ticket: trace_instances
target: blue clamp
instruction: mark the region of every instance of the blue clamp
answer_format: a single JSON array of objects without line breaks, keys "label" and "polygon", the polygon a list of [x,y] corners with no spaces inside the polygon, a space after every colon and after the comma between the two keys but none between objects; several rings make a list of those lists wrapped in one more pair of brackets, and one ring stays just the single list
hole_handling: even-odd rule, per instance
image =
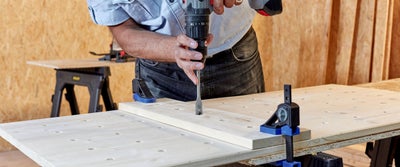
[{"label": "blue clamp", "polygon": [[300,134],[300,128],[298,127],[296,127],[293,129],[286,125],[279,128],[273,128],[269,127],[264,124],[262,125],[260,125],[260,132],[266,133],[274,135],[281,135],[292,136]]},{"label": "blue clamp", "polygon": [[296,161],[290,162],[286,161],[282,161],[282,166],[285,167],[301,167],[301,163]]},{"label": "blue clamp", "polygon": [[136,101],[144,103],[152,103],[156,101],[156,99],[152,94],[148,88],[146,84],[143,79],[138,78],[136,78],[132,80],[133,94],[133,99]]},{"label": "blue clamp", "polygon": [[281,161],[277,161],[269,164],[272,164],[274,166],[291,167],[301,167],[301,163],[296,161],[290,162],[289,162],[285,160],[279,160]]},{"label": "blue clamp", "polygon": [[292,128],[287,125],[284,125],[286,126],[281,127],[281,131],[282,135],[291,136],[297,135],[300,134],[300,128],[298,127]]},{"label": "blue clamp", "polygon": [[300,162],[293,161],[293,136],[300,134],[300,130],[298,126],[300,122],[299,106],[295,103],[292,102],[291,97],[291,85],[284,85],[284,103],[278,105],[277,109],[275,112],[264,124],[260,125],[260,132],[266,133],[274,135],[282,135],[285,137],[286,151],[287,159],[285,160],[275,162],[276,166],[291,167],[302,167]]},{"label": "blue clamp", "polygon": [[133,99],[136,101],[144,103],[151,103],[156,102],[156,98],[152,97],[154,98],[146,98],[142,97],[138,94],[137,93],[133,93]]}]

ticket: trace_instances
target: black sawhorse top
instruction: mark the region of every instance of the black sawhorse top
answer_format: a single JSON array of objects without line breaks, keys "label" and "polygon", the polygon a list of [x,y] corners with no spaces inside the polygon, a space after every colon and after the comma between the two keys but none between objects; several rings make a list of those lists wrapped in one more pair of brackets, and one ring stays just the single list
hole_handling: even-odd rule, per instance
[{"label": "black sawhorse top", "polygon": [[84,86],[88,87],[90,95],[89,113],[98,112],[102,112],[102,107],[99,103],[100,95],[102,96],[106,110],[106,111],[113,110],[117,110],[117,105],[113,101],[109,87],[109,77],[111,74],[109,67],[91,67],[89,68],[60,69],[56,69],[56,81],[55,92],[52,98],[52,106],[51,117],[58,117],[60,113],[60,107],[63,91],[65,87],[66,91],[65,97],[69,103],[71,110],[72,115],[80,114],[74,90],[74,85]]}]

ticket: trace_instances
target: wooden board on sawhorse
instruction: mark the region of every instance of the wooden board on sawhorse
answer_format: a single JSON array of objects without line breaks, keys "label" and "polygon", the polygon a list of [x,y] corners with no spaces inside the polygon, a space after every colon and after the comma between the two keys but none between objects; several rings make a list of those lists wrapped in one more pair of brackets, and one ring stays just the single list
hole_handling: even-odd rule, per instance
[{"label": "wooden board on sawhorse", "polygon": [[81,60],[55,60],[33,61],[29,61],[26,63],[33,65],[55,69],[56,71],[56,79],[55,92],[52,98],[52,108],[50,116],[53,117],[58,117],[60,114],[60,109],[64,88],[66,91],[65,95],[71,109],[71,115],[80,114],[74,90],[75,85],[88,87],[90,98],[88,113],[98,112],[102,111],[102,107],[99,103],[100,96],[102,96],[106,111],[118,109],[117,104],[113,102],[111,92],[109,86],[109,77],[111,73],[109,66],[120,64],[113,61],[100,61],[97,59],[85,59]]},{"label": "wooden board on sawhorse", "polygon": [[[267,114],[265,118],[259,117],[253,117],[224,110],[219,110],[214,108],[210,108],[206,106],[203,108],[204,114],[200,115],[196,115],[194,111],[194,107],[193,103],[177,101],[170,99],[160,99],[155,103],[147,103],[133,102],[119,103],[119,109],[160,122],[186,130],[237,145],[250,149],[256,149],[279,145],[284,143],[281,136],[266,134],[259,131],[261,124],[265,123]],[[295,141],[307,140],[311,138],[310,130],[302,129],[300,135],[294,136]]]}]

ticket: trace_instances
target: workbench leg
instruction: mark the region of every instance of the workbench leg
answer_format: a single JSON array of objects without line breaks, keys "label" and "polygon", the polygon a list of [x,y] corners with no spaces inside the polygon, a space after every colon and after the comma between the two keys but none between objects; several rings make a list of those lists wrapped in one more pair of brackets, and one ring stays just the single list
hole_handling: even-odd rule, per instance
[{"label": "workbench leg", "polygon": [[59,115],[60,106],[62,97],[62,93],[64,88],[64,83],[58,82],[57,81],[55,88],[55,93],[52,97],[52,109],[50,117],[58,117]]},{"label": "workbench leg", "polygon": [[395,150],[395,165],[396,167],[400,167],[400,137],[397,137],[396,145]]},{"label": "workbench leg", "polygon": [[117,110],[118,108],[117,106],[113,101],[111,93],[109,86],[109,79],[110,78],[106,77],[103,84],[101,93],[106,110],[107,111],[113,110]]},{"label": "workbench leg", "polygon": [[74,91],[74,85],[72,84],[67,84],[65,85],[66,91],[66,92],[65,96],[67,100],[68,101],[70,106],[71,112],[72,115],[76,115],[80,114],[76,98]]},{"label": "workbench leg", "polygon": [[92,84],[92,85],[88,87],[90,95],[90,98],[89,109],[88,113],[100,112],[102,111],[102,107],[99,104],[99,100],[103,83],[99,83],[98,85],[96,84]]},{"label": "workbench leg", "polygon": [[[372,149],[366,151],[367,154],[371,159],[370,167],[388,167],[392,166],[393,162],[394,157],[395,159],[395,154],[399,154],[397,150],[398,148],[398,144],[397,144],[400,138],[400,137],[393,137],[391,138],[383,139],[375,141]],[[399,157],[396,157],[396,162],[398,161]],[[367,144],[367,148],[371,146],[369,146]],[[369,145],[373,144],[369,143]]]}]

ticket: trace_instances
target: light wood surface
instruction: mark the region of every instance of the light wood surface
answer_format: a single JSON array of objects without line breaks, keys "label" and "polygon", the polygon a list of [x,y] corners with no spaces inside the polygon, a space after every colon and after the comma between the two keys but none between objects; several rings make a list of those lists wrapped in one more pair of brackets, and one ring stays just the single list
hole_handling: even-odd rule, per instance
[{"label": "light wood surface", "polygon": [[40,167],[39,165],[35,163],[35,162],[18,150],[16,150],[12,151],[0,152],[0,167]]},{"label": "light wood surface", "polygon": [[183,164],[190,165],[196,165],[209,166],[209,159],[213,157],[222,157],[239,153],[247,149],[179,129],[175,128],[122,111],[112,111],[110,112],[105,112],[36,120],[4,124],[0,125],[0,135],[40,165],[43,166],[116,166],[178,166]]},{"label": "light wood surface", "polygon": [[[374,60],[373,56],[374,46],[382,48],[388,38],[379,33],[375,33],[375,29],[380,32],[389,26],[380,16],[385,13],[389,13],[389,8],[377,8],[377,3],[387,3],[376,0],[331,0],[327,1],[315,0],[304,0],[300,1],[283,1],[284,9],[282,14],[272,17],[265,17],[257,15],[254,24],[258,37],[260,53],[262,58],[266,91],[280,90],[283,83],[291,83],[296,87],[309,86],[332,83],[346,84],[347,79],[350,84],[356,84],[365,83],[370,81],[371,72],[382,72],[370,67]],[[25,1],[1,0],[0,5],[4,7],[1,11],[0,37],[1,72],[3,87],[0,91],[0,99],[5,105],[0,108],[0,123],[10,122],[48,117],[51,108],[50,97],[54,90],[54,71],[26,64],[25,61],[38,60],[71,59],[76,60],[94,57],[87,52],[92,51],[105,53],[109,51],[109,46],[112,38],[107,27],[94,24],[90,17],[86,2],[81,0],[69,0],[64,2],[41,0]],[[400,77],[400,47],[398,47],[400,36],[399,20],[400,16],[400,1],[394,0],[392,31],[390,54],[390,78]],[[111,80],[111,89],[116,102],[131,101],[131,92],[127,90],[133,77],[131,64],[124,66],[119,66],[115,69],[122,73],[113,72]],[[86,109],[89,98],[86,88],[81,88],[77,94],[80,108]],[[5,151],[14,148],[0,140],[0,150]],[[70,115],[69,105],[65,104],[61,108],[62,115]],[[389,49],[379,49],[380,54],[381,52]]]},{"label": "light wood surface", "polygon": [[[123,64],[124,63],[118,63],[114,61],[100,61],[96,58],[92,58],[90,59],[73,59],[57,60],[53,60],[31,61],[27,61],[27,64],[39,66],[49,68],[58,69],[62,69],[81,68],[102,67],[105,67],[114,65]],[[133,63],[133,61],[129,61],[131,62],[124,62],[127,63]]]},{"label": "light wood surface", "polygon": [[371,74],[371,81],[375,82],[385,80],[387,80],[389,75],[389,67],[391,39],[392,35],[393,12],[394,0],[387,0],[385,1],[377,1],[376,4],[375,23],[374,38],[375,42],[373,48],[373,56],[372,54],[373,61]]},{"label": "light wood surface", "polygon": [[[326,85],[295,89],[292,92],[292,100],[300,106],[300,126],[308,129],[312,129],[312,137],[317,138],[333,134],[337,137],[339,135],[346,135],[346,133],[357,131],[357,135],[362,135],[363,131],[369,131],[365,134],[371,134],[375,127],[379,129],[391,130],[381,126],[400,125],[399,120],[392,117],[399,114],[400,107],[396,105],[400,99],[400,93],[383,90],[362,88],[353,86],[347,86],[330,84],[332,85]],[[275,111],[277,105],[283,102],[283,92],[279,91],[250,95],[206,100],[203,106],[224,111],[230,111],[260,118],[266,118]]]},{"label": "light wood surface", "polygon": [[[144,118],[125,111],[105,112],[38,120],[10,123],[0,125],[0,135],[42,166],[55,165],[59,166],[68,165],[120,165],[133,164],[158,166],[179,165],[210,166],[251,159],[247,162],[254,164],[260,164],[285,158],[284,145],[279,145],[253,150],[231,144]],[[293,101],[300,105],[301,117],[301,127],[311,129],[311,139],[295,143],[295,156],[337,148],[393,136],[400,135],[399,108],[398,103],[400,96],[398,92],[358,87],[334,85],[326,85],[292,90]],[[283,101],[283,93],[279,91],[260,94],[208,100],[204,100],[204,107],[225,111],[242,113],[259,118],[265,118],[271,116],[277,105]],[[209,120],[204,123],[213,124]],[[186,105],[194,106],[190,102]],[[174,110],[173,108],[165,109]]]},{"label": "light wood surface", "polygon": [[[365,148],[365,144],[358,144],[342,148],[325,151],[324,152],[338,156],[343,158],[344,167],[369,167],[370,159],[364,154]],[[0,163],[1,161],[0,167],[39,167],[39,165],[33,161],[28,157],[18,150],[2,152],[0,154]],[[237,163],[232,163],[215,167],[258,167],[255,165],[247,164],[244,162]]]},{"label": "light wood surface", "polygon": [[[272,135],[259,132],[259,126],[264,123],[269,118],[258,117],[260,118],[248,116],[244,114],[238,114],[234,112],[228,112],[231,110],[219,110],[205,105],[203,111],[203,115],[196,115],[194,112],[194,103],[190,102],[182,102],[168,99],[164,99],[155,103],[151,103],[149,104],[137,102],[119,103],[119,109],[125,111],[150,119],[186,130],[203,135],[241,146],[250,149],[256,149],[278,145],[280,145],[284,143],[281,136]],[[302,128],[300,135],[294,137],[296,141],[310,139],[310,131]],[[237,108],[235,111],[242,108]]]}]

